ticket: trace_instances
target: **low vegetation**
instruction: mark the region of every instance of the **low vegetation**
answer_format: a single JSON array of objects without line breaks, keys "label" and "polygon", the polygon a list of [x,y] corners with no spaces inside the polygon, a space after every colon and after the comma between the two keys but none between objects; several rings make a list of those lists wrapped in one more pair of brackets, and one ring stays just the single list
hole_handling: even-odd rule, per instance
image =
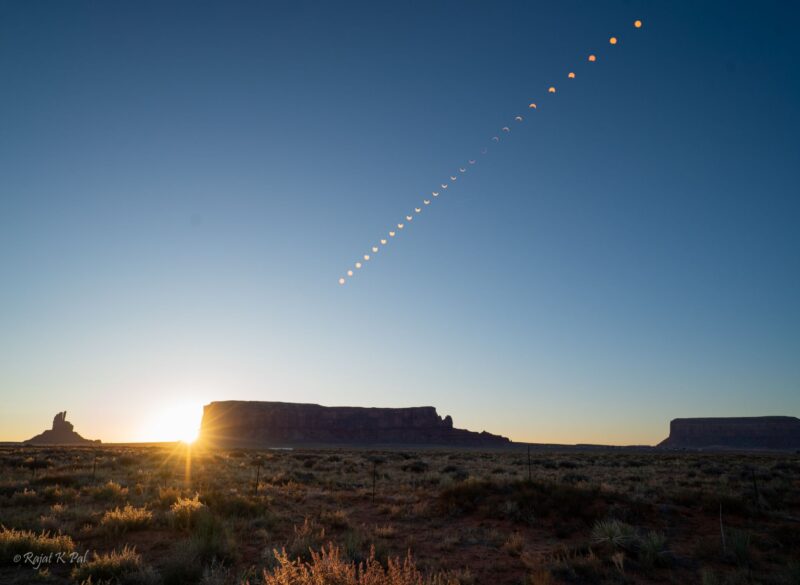
[{"label": "low vegetation", "polygon": [[0,564],[9,565],[13,563],[15,556],[28,554],[37,555],[43,555],[62,552],[71,553],[75,548],[74,542],[70,536],[60,534],[52,535],[45,530],[39,533],[29,530],[8,529],[3,526],[0,530]]},{"label": "low vegetation", "polygon": [[152,513],[144,508],[137,508],[130,505],[126,505],[121,509],[118,507],[112,510],[105,512],[100,523],[105,528],[110,532],[114,534],[120,534],[132,530],[141,530],[147,528],[152,521]]},{"label": "low vegetation", "polygon": [[[530,460],[521,452],[304,450],[292,451],[194,450],[188,466],[186,448],[93,446],[78,448],[0,447],[0,583],[170,585],[383,585],[521,585],[576,583],[687,583],[784,585],[798,582],[800,550],[800,458],[787,454],[718,454],[629,451],[533,452]],[[58,554],[72,554],[72,562],[47,561]]]}]

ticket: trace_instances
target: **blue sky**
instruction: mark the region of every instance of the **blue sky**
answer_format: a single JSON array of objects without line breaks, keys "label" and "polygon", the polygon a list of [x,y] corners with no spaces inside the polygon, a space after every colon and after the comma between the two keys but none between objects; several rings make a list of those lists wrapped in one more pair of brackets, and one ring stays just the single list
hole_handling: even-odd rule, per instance
[{"label": "blue sky", "polygon": [[[459,426],[542,442],[653,443],[667,435],[669,418],[692,416],[800,414],[800,202],[800,84],[797,7],[781,2],[408,2],[40,2],[0,2],[0,346],[1,440],[22,440],[42,430],[61,409],[84,435],[109,441],[170,438],[169,423],[145,424],[159,412],[191,411],[213,399],[260,399],[377,406],[435,405]],[[480,161],[342,288],[335,283],[343,272],[470,157]],[[519,113],[527,118],[484,157],[479,150]]]}]

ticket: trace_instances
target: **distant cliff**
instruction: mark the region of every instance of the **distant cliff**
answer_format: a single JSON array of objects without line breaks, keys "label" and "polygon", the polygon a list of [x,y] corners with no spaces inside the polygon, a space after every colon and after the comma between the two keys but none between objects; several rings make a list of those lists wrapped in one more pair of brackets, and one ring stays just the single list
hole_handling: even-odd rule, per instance
[{"label": "distant cliff", "polygon": [[717,418],[691,418],[675,419],[670,422],[670,436],[660,443],[658,447],[679,448],[710,448],[714,447],[744,449],[800,449],[800,418],[784,416],[766,416],[762,417]]},{"label": "distant cliff", "polygon": [[37,445],[75,445],[99,443],[99,440],[95,441],[84,438],[74,430],[73,424],[66,420],[66,410],[56,414],[53,420],[52,428],[41,433],[26,441],[25,443]]},{"label": "distant cliff", "polygon": [[285,446],[308,444],[413,444],[471,446],[502,446],[510,443],[508,438],[484,432],[479,433],[454,428],[451,416],[441,418],[434,407],[389,408],[329,407],[313,404],[247,401],[224,401],[211,403],[205,406],[201,424],[200,439],[210,444],[230,446]]}]

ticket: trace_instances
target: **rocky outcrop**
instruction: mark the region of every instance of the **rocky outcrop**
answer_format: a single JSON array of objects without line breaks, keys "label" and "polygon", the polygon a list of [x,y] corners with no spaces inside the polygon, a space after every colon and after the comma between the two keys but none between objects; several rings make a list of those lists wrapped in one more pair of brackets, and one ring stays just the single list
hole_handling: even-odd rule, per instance
[{"label": "rocky outcrop", "polygon": [[66,410],[56,414],[53,420],[52,428],[26,441],[24,443],[39,445],[74,445],[100,443],[100,440],[94,441],[84,438],[72,429],[74,428],[72,424],[66,420]]},{"label": "rocky outcrop", "polygon": [[784,416],[766,416],[762,417],[717,418],[689,418],[675,419],[670,422],[670,436],[660,443],[658,447],[677,448],[724,448],[747,449],[800,449],[800,418]]},{"label": "rocky outcrop", "polygon": [[380,445],[384,444],[486,446],[502,446],[510,443],[509,439],[484,432],[479,433],[454,428],[451,417],[440,418],[434,407],[389,408],[329,407],[313,404],[273,402],[223,401],[206,404],[201,424],[200,440],[213,445],[236,446],[276,446],[341,444]]}]

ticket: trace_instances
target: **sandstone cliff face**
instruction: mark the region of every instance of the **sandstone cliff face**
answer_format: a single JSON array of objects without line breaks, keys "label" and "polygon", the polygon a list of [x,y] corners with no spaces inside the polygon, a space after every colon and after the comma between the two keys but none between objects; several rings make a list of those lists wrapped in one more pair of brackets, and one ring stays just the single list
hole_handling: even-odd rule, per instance
[{"label": "sandstone cliff face", "polygon": [[670,436],[660,443],[659,447],[684,448],[707,448],[711,447],[757,449],[800,449],[800,419],[794,417],[778,416],[762,417],[718,418],[697,418],[675,419],[670,422]]},{"label": "sandstone cliff face", "polygon": [[73,424],[66,420],[66,411],[57,413],[53,419],[52,428],[24,442],[31,444],[39,444],[43,445],[47,444],[58,445],[73,445],[97,443],[101,441],[94,441],[84,438],[74,430]]},{"label": "sandstone cliff face", "polygon": [[478,433],[454,428],[451,417],[441,418],[433,407],[391,408],[329,407],[313,404],[270,402],[225,401],[211,403],[205,406],[201,424],[200,439],[209,443],[228,446],[274,446],[312,444],[412,444],[486,446],[498,446],[510,443],[507,438],[487,433]]}]

